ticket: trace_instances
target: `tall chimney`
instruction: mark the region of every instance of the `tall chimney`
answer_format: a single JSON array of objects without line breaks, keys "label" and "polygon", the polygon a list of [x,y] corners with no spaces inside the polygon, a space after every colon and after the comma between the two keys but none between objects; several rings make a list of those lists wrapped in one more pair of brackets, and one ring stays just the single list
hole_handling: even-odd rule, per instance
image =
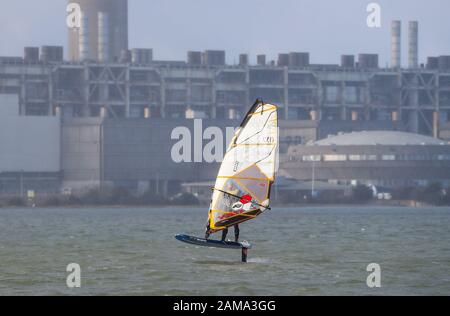
[{"label": "tall chimney", "polygon": [[416,21],[410,21],[409,24],[409,68],[414,68],[412,69],[418,68],[418,22]]},{"label": "tall chimney", "polygon": [[110,38],[109,27],[109,18],[107,12],[99,12],[98,15],[98,60],[101,62],[110,62],[110,56],[109,51],[110,41],[109,36]]},{"label": "tall chimney", "polygon": [[107,13],[109,39],[108,37],[108,48],[109,60],[119,60],[122,51],[128,49],[128,0],[65,0],[70,4],[78,4],[82,13],[87,15],[88,19],[85,24],[86,34],[86,38],[82,39],[80,34],[81,30],[77,28],[69,28],[68,41],[68,54],[69,60],[76,61],[81,60],[80,51],[80,42],[84,41],[84,46],[87,47],[86,51],[88,52],[87,59],[96,60],[99,58],[99,40],[100,36],[99,31],[99,13]]},{"label": "tall chimney", "polygon": [[86,13],[82,13],[81,16],[81,20],[79,32],[78,50],[79,60],[82,61],[89,59],[90,55],[89,46],[89,21],[88,14]]},{"label": "tall chimney", "polygon": [[391,67],[394,68],[400,68],[401,66],[401,21],[395,20],[397,21],[392,21],[391,30]]}]

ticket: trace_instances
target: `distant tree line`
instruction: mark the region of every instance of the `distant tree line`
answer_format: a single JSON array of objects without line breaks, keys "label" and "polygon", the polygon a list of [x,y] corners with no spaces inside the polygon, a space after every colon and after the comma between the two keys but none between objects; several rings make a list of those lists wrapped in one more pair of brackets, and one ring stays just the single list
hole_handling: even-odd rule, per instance
[{"label": "distant tree line", "polygon": [[316,192],[314,195],[309,191],[297,192],[299,191],[284,192],[280,192],[275,202],[278,202],[280,204],[286,203],[291,204],[357,204],[366,203],[373,199],[373,191],[368,187],[364,185],[358,185],[351,190],[353,191],[349,194],[344,194],[343,191],[337,191],[333,190]]},{"label": "distant tree line", "polygon": [[[135,195],[125,188],[114,188],[112,189],[92,189],[83,194],[59,195],[53,195],[40,199],[36,202],[37,206],[44,207],[72,206],[76,207],[81,206],[161,206],[165,205],[188,206],[194,206],[200,204],[196,196],[189,193],[181,193],[169,198],[163,196],[150,191],[144,193],[139,195]],[[0,207],[4,206],[17,207],[23,207],[31,204],[26,198],[16,197],[11,197],[0,200]]]},{"label": "distant tree line", "polygon": [[[199,199],[191,193],[181,193],[169,198],[163,196],[150,191],[137,195],[124,188],[114,188],[112,189],[92,189],[83,194],[73,195],[53,195],[30,202],[26,198],[16,197],[0,198],[0,207],[23,207],[28,206],[34,203],[41,207],[62,207],[71,206],[75,207],[90,206],[166,206],[170,205],[181,206],[195,206],[200,205]],[[280,192],[274,200],[275,204],[282,205],[323,204],[362,204],[369,203],[375,199],[373,195],[372,189],[364,185],[360,185],[353,187],[351,194],[344,194],[340,191],[324,191],[312,196],[311,192]],[[443,188],[442,184],[438,183],[433,183],[425,187],[409,187],[393,189],[392,194],[392,200],[402,200],[415,201],[437,206],[445,206],[450,205],[450,193],[448,188]]]},{"label": "distant tree line", "polygon": [[437,182],[432,183],[425,187],[408,187],[395,190],[392,192],[393,199],[402,200],[411,200],[425,203],[438,206],[445,206],[450,205],[450,193],[449,188],[444,188],[441,183]]},{"label": "distant tree line", "polygon": [[[352,188],[351,194],[346,195],[339,191],[323,191],[314,196],[309,192],[281,192],[275,202],[282,204],[287,202],[289,204],[362,204],[369,203],[375,199],[373,191],[371,188],[365,185],[359,185]],[[392,200],[415,201],[437,206],[445,206],[450,205],[450,192],[448,188],[443,188],[442,184],[438,183],[432,183],[425,187],[407,187],[395,189],[392,192]]]}]

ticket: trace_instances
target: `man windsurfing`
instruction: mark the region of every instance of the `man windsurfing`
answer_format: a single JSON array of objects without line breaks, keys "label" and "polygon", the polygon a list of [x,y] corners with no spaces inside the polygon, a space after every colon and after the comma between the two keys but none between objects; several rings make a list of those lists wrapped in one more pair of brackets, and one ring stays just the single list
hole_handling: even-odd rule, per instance
[{"label": "man windsurfing", "polygon": [[[247,194],[242,196],[238,202],[234,203],[231,207],[231,211],[222,215],[217,218],[220,220],[224,220],[231,217],[244,213],[250,210],[252,206],[252,197]],[[239,240],[240,231],[239,224],[235,224],[234,227],[235,238],[235,242],[238,242]],[[210,225],[210,220],[208,220],[205,235],[205,239],[208,239],[212,232]],[[222,230],[222,236],[221,241],[225,241],[228,233],[228,226]]]}]

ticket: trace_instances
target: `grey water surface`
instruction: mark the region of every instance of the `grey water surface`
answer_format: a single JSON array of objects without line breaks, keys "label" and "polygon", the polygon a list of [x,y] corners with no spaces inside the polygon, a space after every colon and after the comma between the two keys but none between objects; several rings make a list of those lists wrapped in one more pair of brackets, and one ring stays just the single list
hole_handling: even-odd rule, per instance
[{"label": "grey water surface", "polygon": [[[188,233],[202,237],[207,214],[206,208],[166,208],[20,209],[0,209],[0,295],[264,295],[450,295],[450,208],[351,207],[322,207],[276,208],[255,220],[241,225],[241,239],[253,243],[253,249],[249,251],[249,263],[240,263],[240,251],[197,247],[179,242],[173,237],[179,233]],[[81,288],[71,289],[66,286],[66,266],[75,262],[81,266]],[[370,274],[366,269],[371,262],[381,266],[381,288],[369,288],[365,281]],[[232,228],[229,237],[234,237]]]}]

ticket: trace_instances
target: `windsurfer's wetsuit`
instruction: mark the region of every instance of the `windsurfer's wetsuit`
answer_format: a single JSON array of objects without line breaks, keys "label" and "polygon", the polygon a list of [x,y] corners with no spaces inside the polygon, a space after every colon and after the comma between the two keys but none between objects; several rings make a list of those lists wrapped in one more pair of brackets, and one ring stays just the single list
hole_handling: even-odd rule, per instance
[{"label": "windsurfer's wetsuit", "polygon": [[[234,224],[235,241],[236,242],[238,242],[239,238],[240,231],[239,226],[237,223],[235,226]],[[221,241],[225,241],[228,233],[228,228],[227,228],[222,231],[222,236]]]},{"label": "windsurfer's wetsuit", "polygon": [[[235,226],[234,224],[235,242],[238,242],[240,233],[239,225],[237,223]],[[222,231],[222,236],[221,241],[225,241],[228,233],[228,228],[227,228]],[[205,234],[205,239],[207,239],[210,237],[211,233],[211,231],[208,223]]]}]

